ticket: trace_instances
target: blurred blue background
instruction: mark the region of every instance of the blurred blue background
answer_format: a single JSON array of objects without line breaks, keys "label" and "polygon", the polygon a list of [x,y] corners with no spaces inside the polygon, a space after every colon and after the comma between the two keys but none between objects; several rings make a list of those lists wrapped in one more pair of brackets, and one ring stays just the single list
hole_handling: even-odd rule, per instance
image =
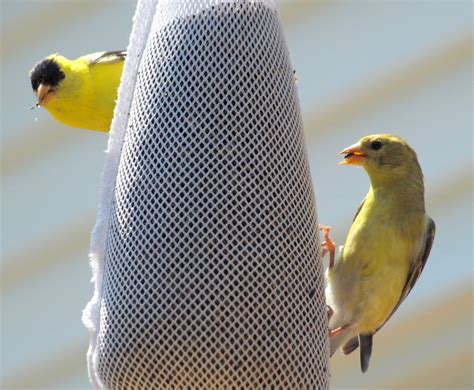
[{"label": "blurred blue background", "polygon": [[[473,158],[472,2],[468,1],[329,1],[277,2],[291,55],[299,80],[298,85],[320,222],[332,226],[334,240],[342,245],[355,210],[368,189],[368,178],[360,168],[338,166],[338,151],[370,133],[389,132],[402,136],[416,149],[425,174],[427,210],[437,224],[437,235],[431,257],[417,286],[395,316],[376,337],[370,371],[364,375],[360,373],[357,353],[348,357],[337,354],[332,361],[332,388],[473,388],[472,298],[473,254],[472,174]],[[36,1],[1,0],[1,145],[2,149],[1,216],[2,291],[1,296],[1,389],[37,388],[50,389],[90,388],[87,377],[85,356],[89,337],[81,322],[81,311],[93,293],[88,257],[89,239],[95,220],[108,135],[69,128],[56,123],[44,110],[26,110],[35,102],[27,72],[42,58],[56,51],[72,59],[94,51],[126,49],[135,8],[135,1],[50,0]]]}]

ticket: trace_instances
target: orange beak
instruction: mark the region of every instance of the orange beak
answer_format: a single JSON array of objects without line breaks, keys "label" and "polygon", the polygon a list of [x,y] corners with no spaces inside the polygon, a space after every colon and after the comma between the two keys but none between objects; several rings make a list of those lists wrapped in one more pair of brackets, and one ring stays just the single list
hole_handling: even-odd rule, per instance
[{"label": "orange beak", "polygon": [[53,97],[55,94],[55,89],[52,87],[48,85],[42,84],[40,84],[36,92],[38,100],[37,105],[39,106],[43,106],[47,104]]},{"label": "orange beak", "polygon": [[361,165],[364,161],[364,159],[368,156],[362,152],[361,153],[360,147],[361,147],[360,143],[356,143],[356,144],[350,146],[339,152],[340,155],[344,155],[344,160],[340,162],[339,163],[339,164],[344,165]]}]

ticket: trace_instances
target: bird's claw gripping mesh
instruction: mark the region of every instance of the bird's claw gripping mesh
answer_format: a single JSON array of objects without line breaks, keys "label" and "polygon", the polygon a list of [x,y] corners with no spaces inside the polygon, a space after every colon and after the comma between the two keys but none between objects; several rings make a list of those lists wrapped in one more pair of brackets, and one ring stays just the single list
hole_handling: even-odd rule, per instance
[{"label": "bird's claw gripping mesh", "polygon": [[110,212],[100,284],[98,324],[91,363],[96,384],[110,389],[220,388],[327,388],[327,325],[314,196],[308,168],[300,114],[292,68],[276,12],[268,1],[160,1],[139,66],[112,199],[108,207]]}]

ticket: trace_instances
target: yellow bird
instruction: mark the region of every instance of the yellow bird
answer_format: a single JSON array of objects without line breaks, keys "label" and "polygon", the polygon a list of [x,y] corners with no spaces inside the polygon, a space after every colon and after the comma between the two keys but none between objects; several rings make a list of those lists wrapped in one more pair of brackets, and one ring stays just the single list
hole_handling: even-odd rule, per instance
[{"label": "yellow bird", "polygon": [[37,106],[42,106],[58,121],[69,126],[80,128],[107,132],[110,128],[117,97],[126,51],[112,51],[110,52],[100,52],[87,55],[74,60],[70,60],[58,54],[51,55],[38,63],[30,72],[30,79],[33,90],[37,97]]},{"label": "yellow bird", "polygon": [[[331,356],[340,346],[345,354],[349,354],[360,346],[360,360],[362,373],[367,371],[371,354],[373,335],[386,323],[410,292],[421,273],[429,255],[435,234],[435,224],[425,212],[423,175],[414,150],[401,138],[387,134],[365,136],[357,143],[339,152],[346,158],[340,163],[364,167],[370,178],[370,188],[355,217],[343,247],[336,262],[331,262],[327,274],[327,284],[326,295],[329,308],[330,348]],[[330,229],[325,228],[324,233],[323,254],[330,252],[333,259],[335,246],[328,234]]]}]

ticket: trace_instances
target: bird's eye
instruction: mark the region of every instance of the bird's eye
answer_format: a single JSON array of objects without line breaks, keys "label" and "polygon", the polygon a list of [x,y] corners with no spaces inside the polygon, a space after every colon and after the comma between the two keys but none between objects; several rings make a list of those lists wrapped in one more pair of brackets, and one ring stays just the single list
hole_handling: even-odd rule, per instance
[{"label": "bird's eye", "polygon": [[379,141],[373,141],[371,144],[371,148],[374,150],[378,150],[382,147],[382,143]]}]

